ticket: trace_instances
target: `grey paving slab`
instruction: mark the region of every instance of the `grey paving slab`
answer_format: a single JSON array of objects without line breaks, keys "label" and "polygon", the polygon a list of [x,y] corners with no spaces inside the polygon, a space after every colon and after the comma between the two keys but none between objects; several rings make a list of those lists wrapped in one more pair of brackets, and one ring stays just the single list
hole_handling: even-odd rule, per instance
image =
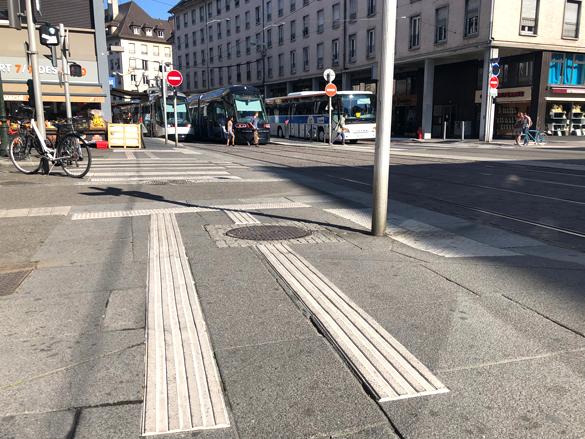
[{"label": "grey paving slab", "polygon": [[135,289],[116,290],[112,291],[108,299],[103,320],[103,329],[107,331],[125,330],[145,327],[146,294],[146,290],[141,288],[133,288]]},{"label": "grey paving slab", "polygon": [[85,408],[81,410],[75,434],[75,439],[100,439],[123,438],[135,438],[137,439],[141,437],[140,424],[142,405],[139,403],[105,407]]},{"label": "grey paving slab", "polygon": [[92,264],[77,266],[55,267],[40,268],[33,271],[21,285],[15,294],[10,298],[25,297],[45,298],[56,295],[64,295],[69,296],[82,293],[110,291],[116,289],[141,288],[145,287],[147,266],[143,262],[111,261],[105,260],[98,264]]},{"label": "grey paving slab", "polygon": [[210,239],[198,244],[185,241],[186,249],[202,306],[215,350],[230,349],[235,347],[261,344],[317,336],[316,332],[292,302],[257,256],[254,250],[246,248],[217,249]]},{"label": "grey paving slab", "polygon": [[[77,407],[100,405],[142,400],[142,388],[144,381],[144,330],[97,334],[90,337],[73,337],[63,343],[57,343],[53,340],[44,340],[20,346],[14,343],[9,346],[4,345],[8,350],[10,360],[6,366],[11,371],[7,381],[2,384],[0,395],[0,414],[4,415],[61,410]],[[52,349],[57,355],[51,358],[43,349]]]},{"label": "grey paving slab", "polygon": [[108,296],[108,292],[93,292],[68,295],[40,295],[34,298],[22,297],[17,293],[1,301],[0,312],[0,333],[4,336],[11,334],[20,339],[27,339],[41,337],[49,337],[55,335],[89,333],[96,332],[100,327],[103,313],[105,313]]},{"label": "grey paving slab", "polygon": [[26,218],[0,218],[0,228],[7,233],[0,234],[0,266],[9,266],[12,264],[31,261],[36,252],[58,224],[63,221],[63,217],[28,217]]},{"label": "grey paving slab", "polygon": [[75,412],[71,410],[69,411],[59,411],[47,413],[37,413],[0,417],[0,438],[7,439],[67,439],[74,430],[74,424]]},{"label": "grey paving slab", "polygon": [[97,239],[94,241],[85,241],[80,238],[64,239],[57,241],[47,241],[32,258],[39,262],[39,266],[56,266],[98,264],[104,261],[114,262],[115,261],[133,261],[133,243],[132,239],[119,239],[111,240],[106,238],[101,240]]},{"label": "grey paving slab", "polygon": [[585,391],[585,370],[582,353],[569,353],[557,356],[526,361],[497,364],[491,366],[443,373],[438,376],[452,390],[447,394],[426,398],[420,398],[384,403],[383,407],[404,438],[408,439],[481,438],[492,439],[575,438],[585,437],[585,405],[582,396]]},{"label": "grey paving slab", "polygon": [[562,324],[569,326],[585,335],[585,290],[582,283],[585,278],[585,271],[578,269],[564,269],[555,266],[554,268],[522,266],[506,266],[474,265],[472,271],[467,264],[434,264],[433,268],[456,282],[469,288],[482,295],[490,295],[497,294],[504,295]]},{"label": "grey paving slab", "polygon": [[306,340],[298,340],[217,352],[218,363],[240,438],[289,438],[312,437],[326,432],[334,437],[335,432],[381,424],[385,419],[375,403],[365,393],[357,381],[323,338]]}]

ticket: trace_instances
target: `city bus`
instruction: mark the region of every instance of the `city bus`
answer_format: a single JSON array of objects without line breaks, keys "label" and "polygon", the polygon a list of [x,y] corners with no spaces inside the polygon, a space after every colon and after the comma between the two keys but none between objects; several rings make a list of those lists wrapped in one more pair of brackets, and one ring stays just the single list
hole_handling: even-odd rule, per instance
[{"label": "city bus", "polygon": [[264,102],[259,90],[253,86],[233,85],[198,95],[193,95],[188,98],[188,105],[192,120],[192,136],[194,140],[227,141],[227,131],[226,127],[228,118],[232,115],[236,143],[245,144],[253,144],[253,133],[252,118],[257,112],[259,117],[258,130],[260,144],[267,144],[270,140],[270,127],[267,117]]},{"label": "city bus", "polygon": [[[323,91],[294,92],[286,96],[266,99],[266,103],[272,135],[281,138],[300,138],[324,142],[328,140],[329,108],[329,99]],[[346,141],[354,143],[360,140],[374,140],[376,129],[376,98],[372,92],[364,91],[339,91],[336,96],[332,98],[332,133],[333,141],[337,135],[335,129],[341,113],[346,114]]]},{"label": "city bus", "polygon": [[[163,100],[162,93],[157,90],[132,98],[134,99],[130,101],[113,104],[113,117],[116,122],[142,124],[143,135],[151,137],[163,137],[165,133],[164,126]],[[177,124],[178,138],[181,142],[187,137],[191,130],[191,125],[186,96],[182,93],[177,93]],[[167,97],[166,109],[167,115],[167,132],[169,137],[174,138],[175,134],[174,109],[174,97],[171,95]]]}]

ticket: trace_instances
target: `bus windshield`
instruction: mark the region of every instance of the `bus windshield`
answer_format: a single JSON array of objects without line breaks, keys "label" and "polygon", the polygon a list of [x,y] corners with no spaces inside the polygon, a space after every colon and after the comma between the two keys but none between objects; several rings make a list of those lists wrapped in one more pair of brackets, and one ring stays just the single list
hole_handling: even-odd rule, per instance
[{"label": "bus windshield", "polygon": [[356,94],[345,95],[341,95],[342,111],[347,115],[346,120],[347,123],[371,123],[375,122],[376,115],[375,104],[375,99],[374,95],[366,94],[362,94],[354,93]]},{"label": "bus windshield", "polygon": [[[183,100],[177,100],[177,126],[186,126],[190,123],[188,115],[187,103]],[[174,108],[173,99],[167,99],[166,112],[167,110],[167,121],[169,125],[174,125]]]},{"label": "bus windshield", "polygon": [[255,113],[259,113],[259,120],[266,120],[266,116],[262,102],[260,98],[256,96],[248,96],[234,95],[234,101],[237,114],[237,120],[241,122],[250,122],[252,119]]}]

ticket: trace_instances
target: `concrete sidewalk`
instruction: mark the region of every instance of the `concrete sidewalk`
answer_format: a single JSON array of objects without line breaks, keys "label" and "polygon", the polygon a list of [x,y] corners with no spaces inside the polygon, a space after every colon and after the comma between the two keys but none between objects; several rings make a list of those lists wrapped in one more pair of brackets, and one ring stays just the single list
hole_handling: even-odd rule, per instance
[{"label": "concrete sidewalk", "polygon": [[[25,190],[40,190],[42,183],[5,188],[0,213],[1,245],[0,266],[0,437],[33,438],[137,438],[143,433],[176,437],[227,438],[503,438],[584,436],[585,314],[581,303],[585,264],[583,253],[553,248],[538,240],[400,202],[391,202],[389,236],[377,239],[369,235],[369,195],[306,177],[300,186],[286,170],[279,170],[278,181],[262,184],[232,183],[216,181],[198,185],[156,185],[126,186],[123,182],[46,188],[44,209],[27,202]],[[219,162],[222,154],[189,148],[195,155],[162,147],[126,160],[143,171],[163,160]],[[238,239],[235,229],[272,226],[276,233],[306,233],[274,240]],[[119,151],[103,153],[104,166],[131,168]],[[16,177],[1,170],[0,184]],[[274,179],[268,169],[252,171]]]}]

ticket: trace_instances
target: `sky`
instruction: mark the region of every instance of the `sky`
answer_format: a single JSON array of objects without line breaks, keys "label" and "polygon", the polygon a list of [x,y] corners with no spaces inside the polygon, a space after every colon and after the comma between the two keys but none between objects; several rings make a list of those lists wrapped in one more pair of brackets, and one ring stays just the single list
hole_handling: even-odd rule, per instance
[{"label": "sky", "polygon": [[[177,0],[135,0],[135,4],[136,3],[141,7],[150,15],[154,18],[167,19],[169,15],[167,11],[179,1]],[[128,2],[123,0],[119,0],[120,4]],[[107,0],[104,0],[105,7],[107,8]]]}]

